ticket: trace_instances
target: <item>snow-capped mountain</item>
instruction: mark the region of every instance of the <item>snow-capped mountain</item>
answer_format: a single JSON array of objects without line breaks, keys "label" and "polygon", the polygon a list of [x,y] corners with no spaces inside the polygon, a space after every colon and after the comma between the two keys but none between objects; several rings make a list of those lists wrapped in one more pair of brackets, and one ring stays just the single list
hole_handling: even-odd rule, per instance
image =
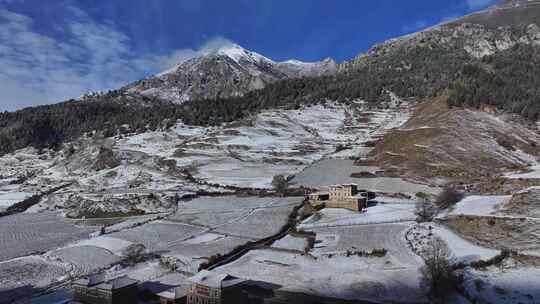
[{"label": "snow-capped mountain", "polygon": [[172,68],[147,79],[139,81],[127,87],[126,90],[131,93],[138,93],[150,97],[155,97],[167,101],[179,103],[195,99],[222,98],[242,95],[249,91],[265,87],[269,83],[288,78],[297,77],[318,76],[337,71],[337,65],[332,59],[326,59],[321,62],[307,63],[295,60],[291,60],[284,62],[276,62],[258,53],[247,50],[236,44],[232,44],[207,53],[182,63]]}]

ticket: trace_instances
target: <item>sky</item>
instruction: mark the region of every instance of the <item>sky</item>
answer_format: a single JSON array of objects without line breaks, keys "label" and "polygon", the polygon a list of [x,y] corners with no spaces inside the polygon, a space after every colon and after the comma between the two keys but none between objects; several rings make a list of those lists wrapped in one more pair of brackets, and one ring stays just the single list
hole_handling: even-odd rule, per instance
[{"label": "sky", "polygon": [[78,97],[88,92],[115,89],[136,80],[152,75],[205,52],[233,42],[277,61],[292,59],[315,61],[330,57],[339,62],[350,59],[367,50],[374,44],[428,27],[489,6],[495,0],[332,0],[61,0],[0,0],[0,111],[12,111],[26,107],[58,102]]}]

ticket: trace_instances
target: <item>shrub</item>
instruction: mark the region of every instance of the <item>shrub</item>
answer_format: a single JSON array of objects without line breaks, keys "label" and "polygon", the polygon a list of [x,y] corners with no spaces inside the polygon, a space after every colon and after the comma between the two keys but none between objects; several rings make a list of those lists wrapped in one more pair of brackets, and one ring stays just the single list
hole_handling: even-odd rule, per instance
[{"label": "shrub", "polygon": [[416,203],[415,209],[415,213],[417,216],[417,222],[421,223],[424,222],[429,222],[433,220],[433,218],[436,214],[436,209],[432,203],[428,200],[423,198],[419,198]]},{"label": "shrub", "polygon": [[272,184],[276,192],[283,195],[288,188],[289,186],[289,182],[285,176],[281,175],[277,175],[273,177]]},{"label": "shrub", "polygon": [[145,259],[146,255],[146,247],[142,244],[132,244],[124,249],[123,254],[125,257],[124,262],[128,264],[129,265],[133,265],[143,261]]},{"label": "shrub", "polygon": [[441,209],[447,209],[453,206],[459,202],[464,197],[464,193],[460,191],[453,187],[449,186],[450,187],[445,187],[443,191],[438,195],[435,201],[435,205]]}]

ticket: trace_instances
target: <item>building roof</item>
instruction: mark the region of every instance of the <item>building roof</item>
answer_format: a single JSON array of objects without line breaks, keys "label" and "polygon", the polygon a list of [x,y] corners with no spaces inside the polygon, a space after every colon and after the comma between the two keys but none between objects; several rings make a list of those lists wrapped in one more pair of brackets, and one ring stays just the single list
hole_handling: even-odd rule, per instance
[{"label": "building roof", "polygon": [[175,300],[183,298],[187,296],[187,292],[186,287],[179,286],[159,293],[157,295],[162,298],[165,298],[171,300]]},{"label": "building roof", "polygon": [[205,270],[202,271],[190,278],[191,283],[202,285],[213,288],[225,288],[240,284],[245,282],[245,280],[226,274],[220,274]]},{"label": "building roof", "polygon": [[96,287],[100,289],[113,290],[123,288],[128,286],[133,285],[138,283],[138,281],[130,278],[126,276],[122,276],[124,277],[119,277],[100,284],[96,286]]},{"label": "building roof", "polygon": [[354,183],[350,183],[350,184],[332,185],[327,186],[330,188],[336,188],[353,187],[358,187],[358,185]]},{"label": "building roof", "polygon": [[103,283],[105,280],[105,274],[103,273],[98,273],[100,274],[96,274],[88,276],[77,280],[73,283],[89,287],[97,285]]}]

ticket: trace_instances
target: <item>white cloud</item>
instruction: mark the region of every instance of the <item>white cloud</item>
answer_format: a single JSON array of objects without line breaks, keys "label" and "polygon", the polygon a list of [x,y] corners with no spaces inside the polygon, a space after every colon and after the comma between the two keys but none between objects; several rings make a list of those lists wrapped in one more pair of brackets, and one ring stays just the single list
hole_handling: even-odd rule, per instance
[{"label": "white cloud", "polygon": [[87,14],[74,7],[68,8],[76,20],[68,21],[68,26],[63,29],[63,39],[59,39],[39,33],[33,28],[33,20],[27,16],[9,11],[0,7],[0,82],[2,86],[0,93],[0,111],[17,109],[29,106],[57,102],[77,97],[89,91],[114,89],[143,77],[160,71],[231,42],[222,38],[213,39],[198,49],[181,49],[162,56],[153,54],[141,55],[133,54],[130,49],[130,38],[109,24],[99,24],[90,19]]},{"label": "white cloud", "polygon": [[204,55],[221,48],[235,44],[231,40],[221,37],[217,37],[208,41],[197,49],[182,49],[176,50],[170,54],[163,56],[157,57],[154,61],[160,66],[160,70],[163,70],[172,67],[192,58]]},{"label": "white cloud", "polygon": [[495,0],[466,0],[466,2],[467,6],[471,9],[478,9],[483,8],[495,2]]}]

